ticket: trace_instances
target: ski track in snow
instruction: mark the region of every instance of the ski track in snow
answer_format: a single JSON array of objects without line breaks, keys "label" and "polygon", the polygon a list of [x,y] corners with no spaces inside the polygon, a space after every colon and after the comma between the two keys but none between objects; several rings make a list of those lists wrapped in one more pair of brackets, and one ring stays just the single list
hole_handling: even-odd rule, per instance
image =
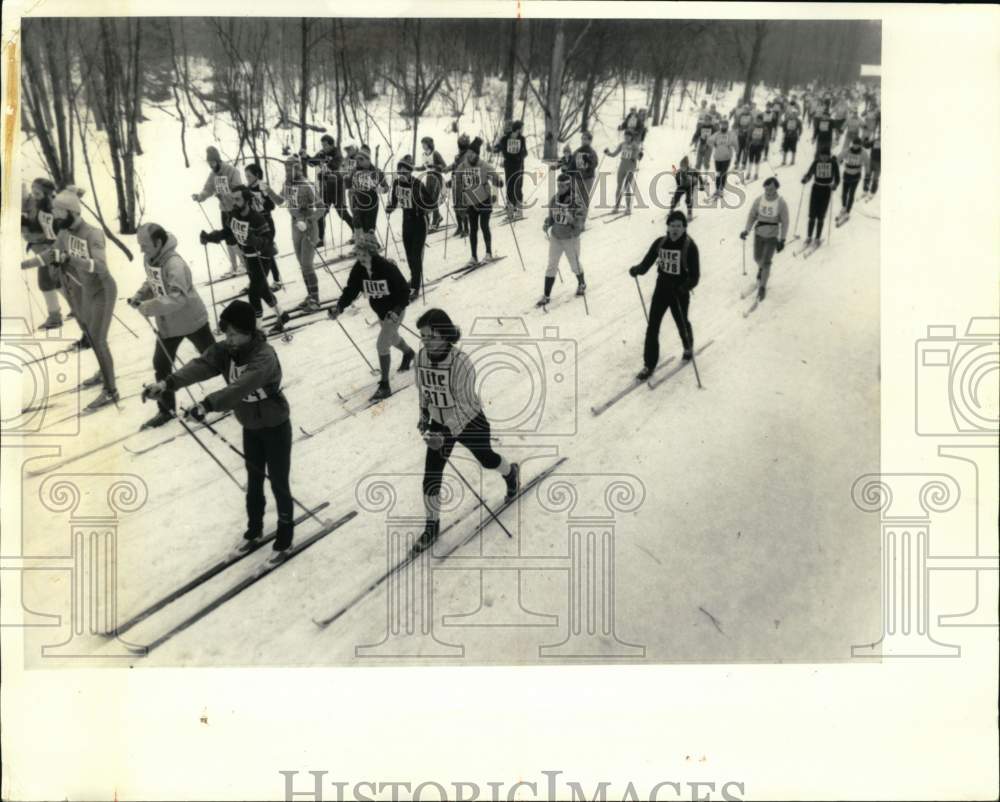
[{"label": "ski track in snow", "polygon": [[[523,317],[532,338],[552,327],[577,346],[576,400],[550,410],[558,429],[574,436],[542,438],[500,432],[500,447],[542,454],[553,443],[569,458],[564,473],[632,474],[645,486],[645,503],[635,514],[621,514],[616,529],[616,630],[621,640],[645,645],[647,661],[829,660],[845,658],[848,644],[878,626],[877,541],[848,499],[853,478],[879,467],[879,222],[859,215],[832,233],[812,260],[792,259],[791,247],[775,257],[767,298],[748,320],[743,318],[740,232],[746,209],[699,209],[688,231],[701,249],[702,278],[690,304],[696,342],[717,341],[698,363],[705,390],[697,390],[693,370],[685,369],[654,391],[640,388],[596,419],[589,408],[623,387],[641,365],[645,321],[629,269],[664,230],[665,210],[636,209],[631,217],[603,226],[594,207],[581,247],[591,316],[576,299],[545,313],[530,310],[540,294],[549,249],[541,228],[548,186],[539,187],[525,222],[493,229],[493,252],[509,257],[460,282],[446,281],[428,300],[452,313],[468,341],[476,318],[498,333],[515,327],[496,318]],[[141,664],[312,665],[358,663],[355,646],[382,641],[387,624],[383,589],[321,633],[312,624],[386,570],[384,521],[357,507],[355,482],[369,473],[403,474],[393,515],[422,515],[421,488],[424,448],[415,428],[419,410],[410,389],[293,446],[292,492],[308,506],[329,499],[328,519],[358,508],[358,518],[156,651]],[[122,620],[218,559],[241,537],[245,523],[244,496],[186,434],[138,458],[113,445],[64,469],[68,472],[135,473],[146,482],[150,499],[118,529],[118,610]],[[198,283],[208,279],[198,235],[206,222],[190,196],[205,180],[204,147],[217,142],[229,158],[234,135],[221,116],[205,129],[187,129],[192,168],[183,171],[175,120],[153,108],[139,132],[144,141],[169,143],[139,158],[148,216],[175,234]],[[336,325],[325,320],[296,332],[292,343],[273,340],[287,381],[302,377],[289,391],[293,427],[318,425],[345,410],[338,397],[372,380],[368,369]],[[468,661],[496,661],[498,640],[506,663],[538,662],[538,643],[558,643],[566,635],[565,582],[540,573],[522,580],[525,608],[558,616],[558,625],[545,631],[509,629],[461,632]],[[81,434],[64,442],[61,460],[134,429],[156,409],[135,399],[81,421]],[[256,568],[251,557],[136,627],[125,639],[144,644]],[[679,162],[696,121],[690,109],[647,135],[639,183]],[[115,309],[140,338],[113,322],[110,335],[117,371],[124,374],[152,364],[153,334],[121,301]],[[524,545],[542,554],[566,553],[565,519],[544,512],[529,498],[520,509]],[[435,616],[469,612],[481,580],[477,571],[450,572],[435,597]],[[488,418],[499,418],[524,400],[511,372],[500,370],[481,387]],[[424,255],[428,281],[463,264],[469,257],[468,240],[438,238]],[[110,245],[111,268],[124,299],[144,280],[135,237],[123,237],[138,259],[130,264]],[[616,146],[621,97],[608,99],[595,129],[594,149]],[[790,208],[795,208],[812,147],[803,142],[796,167],[776,169]],[[455,148],[448,117],[420,121],[448,161]],[[66,553],[65,529],[31,534],[31,553]],[[340,319],[371,360],[377,333],[358,315]],[[242,460],[205,430],[198,435],[242,483]],[[39,515],[39,477],[25,480],[23,521]],[[661,328],[661,360],[681,350],[669,313]],[[280,254],[292,250],[288,214],[275,211]],[[130,440],[136,449],[176,433],[173,423]],[[576,288],[565,259],[553,291],[554,300]],[[396,161],[413,136],[395,118]],[[217,428],[240,448],[240,426],[230,416]],[[484,485],[492,499],[502,496],[503,480],[487,472]],[[297,302],[305,290],[300,280],[280,296],[286,305]],[[214,275],[229,267],[218,246],[209,250]],[[318,270],[322,298],[337,297],[334,281]],[[114,197],[110,178],[95,168],[102,198]],[[292,256],[279,262],[283,277],[300,278]],[[412,329],[425,306],[418,299],[403,321]],[[652,271],[640,280],[647,305],[656,281]],[[216,297],[231,295],[242,285],[235,281],[215,286]],[[326,224],[338,244],[345,235],[335,215]],[[82,354],[81,377],[94,372],[94,356]],[[644,89],[632,89],[626,105],[643,105]],[[617,159],[603,159],[612,192]],[[53,598],[51,609],[61,609],[66,589],[56,586]],[[215,199],[204,205],[214,225],[220,217]],[[268,489],[267,529],[274,524],[273,500]],[[480,124],[465,118],[462,128],[475,137]],[[481,539],[507,538],[492,524]],[[524,460],[529,477],[545,460]],[[198,400],[216,383],[191,388]],[[122,386],[152,379],[152,368]],[[297,531],[303,538],[317,527],[307,521]],[[40,171],[36,163],[21,176],[28,182]],[[184,360],[195,355],[186,341],[179,351]],[[739,86],[718,107],[730,109]],[[747,190],[751,201],[763,188],[757,182]],[[755,273],[748,242],[748,274]]]}]

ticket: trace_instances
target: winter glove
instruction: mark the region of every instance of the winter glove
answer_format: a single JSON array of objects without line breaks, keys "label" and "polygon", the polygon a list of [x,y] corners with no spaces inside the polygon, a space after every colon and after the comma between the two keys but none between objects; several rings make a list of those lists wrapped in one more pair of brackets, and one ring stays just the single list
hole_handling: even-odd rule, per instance
[{"label": "winter glove", "polygon": [[129,298],[127,302],[130,307],[137,309],[140,307],[141,301],[135,296]]},{"label": "winter glove", "polygon": [[785,245],[785,241],[784,239],[780,239],[777,243],[776,249],[779,253],[784,249]]},{"label": "winter glove", "polygon": [[335,320],[341,315],[343,310],[337,306],[333,306],[335,307],[330,307],[327,311],[328,316],[331,320]]},{"label": "winter glove", "polygon": [[748,235],[748,231],[745,230],[740,233],[740,239],[742,240],[746,240]]},{"label": "winter glove", "polygon": [[447,433],[447,428],[443,431],[436,430],[434,431],[427,430],[423,435],[426,444],[428,448],[434,451],[440,451],[443,446],[444,445]]},{"label": "winter glove", "polygon": [[808,183],[809,178],[806,176],[804,178],[803,176],[801,183],[804,184]]},{"label": "winter glove", "polygon": [[426,410],[422,410],[421,416],[418,422],[417,429],[422,435],[427,432],[430,424],[429,416],[426,412]]},{"label": "winter glove", "polygon": [[183,415],[185,419],[192,419],[199,422],[203,422],[208,411],[203,401],[194,405],[183,410]]},{"label": "winter glove", "polygon": [[629,275],[633,277],[639,277],[641,270],[638,265],[630,268],[629,271]]},{"label": "winter glove", "polygon": [[199,235],[199,239],[200,243],[204,245],[208,243],[208,233],[202,230]]},{"label": "winter glove", "polygon": [[303,220],[296,220],[295,225],[296,229],[300,232],[304,232],[308,229],[307,223]]},{"label": "winter glove", "polygon": [[159,398],[165,393],[167,388],[165,382],[161,381],[155,383],[144,385],[142,390],[141,397],[143,403],[148,399],[152,399],[155,400]]},{"label": "winter glove", "polygon": [[201,199],[199,194],[195,193],[191,197],[193,201],[200,202]]},{"label": "winter glove", "polygon": [[55,265],[60,264],[64,261],[66,254],[58,249],[52,248],[42,253],[40,256],[42,263],[46,265]]}]

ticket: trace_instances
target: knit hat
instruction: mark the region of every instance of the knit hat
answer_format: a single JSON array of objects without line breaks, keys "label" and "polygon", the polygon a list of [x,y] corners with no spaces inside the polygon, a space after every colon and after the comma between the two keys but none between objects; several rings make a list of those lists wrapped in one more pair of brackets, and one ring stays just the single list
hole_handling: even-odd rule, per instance
[{"label": "knit hat", "polygon": [[80,198],[84,192],[70,185],[58,193],[53,200],[53,208],[60,208],[65,209],[76,215],[81,215],[81,209]]},{"label": "knit hat", "polygon": [[474,152],[477,156],[481,154],[481,150],[483,143],[482,138],[477,136],[471,143],[469,146],[469,149]]},{"label": "knit hat", "polygon": [[680,222],[684,227],[686,229],[688,223],[686,215],[682,212],[678,210],[675,210],[668,215],[666,222],[668,225],[676,221]]},{"label": "knit hat", "polygon": [[225,332],[229,326],[236,330],[245,334],[253,334],[256,330],[256,319],[254,309],[248,302],[240,300],[234,300],[224,309],[219,318],[220,328]]},{"label": "knit hat", "polygon": [[210,162],[213,161],[221,163],[222,161],[219,151],[216,146],[208,146],[206,150],[207,155],[206,160]]},{"label": "knit hat", "polygon": [[40,177],[35,179],[32,183],[33,186],[37,185],[50,195],[55,192],[55,184],[49,179],[45,177]]},{"label": "knit hat", "polygon": [[397,164],[397,169],[400,170],[406,169],[412,171],[414,164],[413,156],[408,154],[403,156]]},{"label": "knit hat", "polygon": [[512,131],[520,131],[523,127],[523,121],[519,120],[514,120],[511,127]]},{"label": "knit hat", "polygon": [[376,235],[372,232],[357,229],[354,236],[355,242],[355,249],[359,251],[366,251],[372,253],[378,252],[379,248],[379,244]]},{"label": "knit hat", "polygon": [[358,151],[358,153],[366,156],[370,158],[371,156],[371,151],[368,145],[362,145]]},{"label": "knit hat", "polygon": [[335,140],[330,134],[325,134],[320,138],[321,144],[335,144]]}]

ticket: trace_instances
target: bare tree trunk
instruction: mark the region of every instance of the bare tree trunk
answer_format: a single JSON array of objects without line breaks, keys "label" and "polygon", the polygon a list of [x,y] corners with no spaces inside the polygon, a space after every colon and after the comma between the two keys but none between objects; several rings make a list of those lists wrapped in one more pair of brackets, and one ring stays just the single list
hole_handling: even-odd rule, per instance
[{"label": "bare tree trunk", "polygon": [[768,32],[768,22],[764,20],[758,20],[753,23],[753,39],[751,51],[747,64],[745,86],[742,102],[747,104],[751,101],[759,67],[760,57],[764,40]]},{"label": "bare tree trunk", "polygon": [[560,112],[562,89],[562,79],[565,66],[565,21],[558,18],[555,22],[555,32],[547,87],[545,108],[543,109],[545,116],[545,126],[543,158],[552,160],[557,158],[558,133],[561,126]]},{"label": "bare tree trunk", "polygon": [[652,126],[658,126],[661,115],[661,111],[663,88],[664,79],[662,74],[658,72],[655,77],[653,86],[652,99],[652,105],[650,117]]},{"label": "bare tree trunk", "polygon": [[596,51],[591,58],[591,65],[588,75],[584,93],[583,106],[581,116],[581,128],[584,132],[589,130],[589,119],[591,115],[594,91],[598,74],[601,68],[605,36],[599,35],[597,44]]},{"label": "bare tree trunk", "polygon": [[518,20],[515,18],[510,21],[510,30],[508,56],[506,67],[506,73],[507,87],[504,112],[506,121],[513,119],[513,107],[516,78],[516,62],[518,31]]},{"label": "bare tree trunk", "polygon": [[309,21],[303,17],[300,21],[301,45],[301,78],[299,112],[300,130],[300,148],[305,149],[307,144],[306,135],[306,123],[308,107],[308,86],[309,82],[308,65],[308,39]]}]

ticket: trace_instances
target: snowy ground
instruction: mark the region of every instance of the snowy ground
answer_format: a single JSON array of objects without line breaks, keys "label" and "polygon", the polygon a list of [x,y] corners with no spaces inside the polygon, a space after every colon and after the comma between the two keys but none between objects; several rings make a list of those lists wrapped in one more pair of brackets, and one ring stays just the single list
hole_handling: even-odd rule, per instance
[{"label": "snowy ground", "polygon": [[[747,209],[699,209],[689,231],[701,250],[702,278],[690,310],[698,345],[714,342],[698,360],[703,390],[689,367],[655,391],[643,387],[597,418],[589,409],[623,386],[640,366],[644,320],[628,270],[663,230],[664,210],[640,209],[630,217],[604,226],[595,207],[582,245],[590,314],[574,299],[544,315],[534,310],[547,258],[542,186],[525,223],[494,229],[494,252],[508,258],[460,282],[446,280],[425,299],[449,311],[466,332],[501,337],[521,326],[546,354],[575,351],[562,383],[550,361],[543,432],[501,434],[499,449],[523,461],[526,479],[556,451],[569,458],[562,471],[581,491],[578,515],[603,510],[603,476],[631,476],[645,496],[636,512],[618,513],[614,525],[614,616],[616,637],[591,642],[588,657],[652,662],[839,660],[879,629],[878,542],[849,498],[855,477],[879,469],[879,222],[878,201],[862,206],[811,260],[777,255],[765,303],[747,319],[739,295],[753,277],[742,277],[740,239]],[[422,517],[420,483],[425,450],[415,430],[418,407],[412,387],[378,408],[351,418],[294,445],[292,483],[296,497],[309,505],[329,500],[330,519],[357,508],[357,518],[135,665],[323,665],[399,661],[358,655],[355,647],[382,642],[388,626],[385,585],[322,632],[310,620],[338,609],[386,570],[385,515],[364,511],[355,496],[359,480],[371,474],[392,474],[398,500],[392,515]],[[531,495],[503,519],[518,537],[510,542],[494,523],[455,556],[535,557],[551,568],[497,571],[449,560],[434,577],[433,638],[414,644],[412,654],[473,663],[553,662],[538,647],[567,639],[567,514],[545,511]],[[143,509],[124,518],[118,530],[118,607],[121,620],[179,585],[228,550],[244,531],[243,495],[187,436],[140,457],[113,446],[64,468],[73,474],[130,473],[142,477],[150,495]],[[173,231],[199,282],[207,276],[197,235],[206,223],[190,196],[205,179],[204,147],[217,141],[229,153],[235,140],[224,124],[187,132],[192,168],[183,171],[176,121],[153,110],[141,133],[147,153],[140,161],[148,217]],[[284,369],[294,426],[311,427],[343,412],[342,394],[371,380],[366,366],[334,323],[321,322],[297,332],[292,343],[274,342]],[[130,396],[151,378],[152,335],[138,315],[121,302],[115,311],[139,336],[114,323],[110,332],[121,394]],[[253,570],[267,556],[260,552],[131,630],[128,641],[145,644]],[[81,422],[81,436],[61,440],[62,460],[135,429],[152,412],[135,398]],[[66,518],[41,509],[38,477],[24,480],[25,551],[35,554],[66,553]],[[676,123],[649,130],[639,183],[681,161],[694,126],[688,111]],[[509,418],[531,399],[525,375],[498,368],[480,389],[491,420]],[[25,582],[25,604],[37,611],[63,610],[69,593],[65,580],[49,575]],[[427,280],[466,262],[468,242],[437,237],[424,258]],[[796,166],[776,169],[793,214],[812,147],[804,143]],[[616,145],[621,95],[608,99],[595,133],[595,150]],[[373,313],[360,303],[360,313],[341,319],[364,351],[374,357]],[[140,261],[129,264],[113,246],[109,251],[122,299],[132,293],[143,277]],[[420,124],[448,160],[456,147],[444,116]],[[205,433],[201,439],[241,479],[241,459]],[[676,331],[668,315],[661,332],[662,358],[681,355]],[[164,429],[133,436],[128,446],[137,450],[176,432]],[[33,645],[58,641],[51,630],[27,635],[27,654],[39,654]],[[288,216],[278,210],[279,251],[290,251]],[[503,494],[501,479],[487,474],[483,483],[491,501]],[[401,154],[411,140],[398,118],[393,137]],[[239,424],[227,418],[218,429],[238,445]],[[324,298],[338,294],[329,276],[319,273]],[[295,303],[304,293],[301,280],[287,290],[285,300]],[[566,264],[555,298],[573,289]],[[285,278],[298,277],[293,257],[280,263]],[[106,214],[114,199],[105,178],[101,191]],[[406,314],[411,328],[425,305],[419,301]],[[544,328],[556,326],[561,343],[551,347]],[[215,248],[212,272],[223,270],[226,258]],[[642,284],[647,304],[655,283],[651,272]],[[84,376],[94,371],[93,355],[82,355]],[[627,105],[644,105],[644,93],[636,89]],[[21,176],[30,183],[39,166],[29,164]],[[602,167],[613,177],[618,161],[606,159]],[[240,285],[216,285],[220,298]],[[316,527],[308,522],[297,530],[301,539]],[[94,654],[106,654],[109,647],[93,641]],[[460,622],[446,617],[477,612]]]}]

